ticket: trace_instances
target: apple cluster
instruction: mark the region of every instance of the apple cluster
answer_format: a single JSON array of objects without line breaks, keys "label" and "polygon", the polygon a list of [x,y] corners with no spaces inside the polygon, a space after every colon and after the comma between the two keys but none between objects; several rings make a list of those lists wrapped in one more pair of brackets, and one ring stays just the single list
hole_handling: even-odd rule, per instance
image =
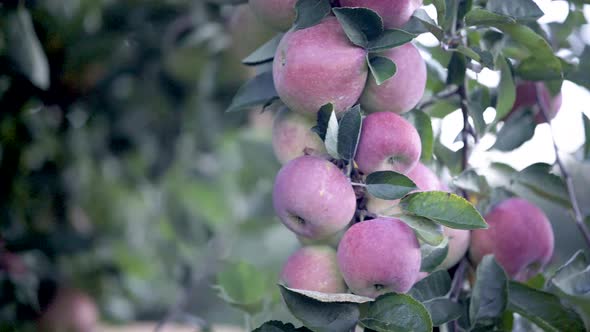
[{"label": "apple cluster", "polygon": [[[303,29],[290,28],[295,20],[295,0],[249,0],[249,6],[262,21],[280,31],[286,31],[279,43],[274,58],[272,70],[273,81],[282,106],[274,117],[272,143],[276,157],[283,165],[276,177],[273,192],[273,206],[282,223],[298,237],[303,246],[288,258],[279,277],[287,287],[327,293],[352,293],[373,298],[388,292],[404,293],[428,273],[421,272],[421,242],[412,229],[401,220],[387,215],[388,211],[397,210],[399,201],[384,200],[371,196],[361,185],[368,174],[380,171],[391,171],[403,174],[413,181],[419,191],[449,191],[433,171],[420,162],[421,142],[417,129],[402,116],[413,109],[423,97],[427,77],[426,65],[418,49],[410,42],[379,53],[396,63],[396,74],[380,84],[371,76],[367,61],[367,50],[351,43],[336,16],[327,16],[317,24]],[[540,209],[523,199],[511,198],[494,206],[485,218],[490,228],[474,231],[443,228],[443,233],[448,239],[448,254],[437,269],[449,269],[467,255],[475,265],[486,255],[494,254],[511,278],[525,280],[537,273],[547,264],[553,253],[553,235],[551,224]],[[348,164],[331,157],[322,138],[311,129],[318,123],[318,111],[329,103],[335,113],[340,116],[358,104],[367,115],[363,119],[356,152]],[[339,6],[369,8],[379,14],[386,28],[401,28],[422,4],[422,0],[339,0]]]}]

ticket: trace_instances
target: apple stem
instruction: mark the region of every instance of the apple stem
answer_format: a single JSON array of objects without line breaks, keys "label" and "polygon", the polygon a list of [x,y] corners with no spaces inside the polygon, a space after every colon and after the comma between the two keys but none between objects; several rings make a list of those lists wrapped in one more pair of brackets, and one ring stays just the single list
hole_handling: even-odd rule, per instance
[{"label": "apple stem", "polygon": [[549,126],[555,155],[556,163],[561,171],[572,207],[575,221],[583,236],[588,246],[590,247],[590,232],[587,226],[584,222],[584,218],[579,206],[578,200],[576,196],[575,189],[572,178],[565,165],[559,155],[559,149],[556,143],[555,136],[548,114],[547,106],[541,97],[543,93],[539,84],[535,84],[536,92],[536,100],[543,118]]}]

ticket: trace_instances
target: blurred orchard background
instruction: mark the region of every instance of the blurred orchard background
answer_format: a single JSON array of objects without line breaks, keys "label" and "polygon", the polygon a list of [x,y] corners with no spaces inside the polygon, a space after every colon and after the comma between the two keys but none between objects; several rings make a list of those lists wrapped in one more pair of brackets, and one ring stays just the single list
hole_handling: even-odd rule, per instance
[{"label": "blurred orchard background", "polygon": [[[238,87],[257,70],[239,65],[241,60],[277,33],[258,23],[246,7],[228,6],[229,0],[148,0],[144,1],[88,0],[0,1],[0,292],[0,331],[32,331],[39,311],[58,288],[73,287],[88,293],[98,305],[102,322],[113,327],[140,321],[168,321],[205,329],[219,324],[235,326],[239,330],[254,327],[271,318],[292,321],[274,284],[283,261],[298,245],[297,240],[273,215],[270,192],[279,165],[271,150],[272,112],[224,113]],[[577,161],[571,155],[580,153],[585,134],[581,113],[590,114],[590,95],[582,86],[590,89],[590,68],[586,75],[564,83],[562,110],[553,121],[555,137],[575,180],[578,197],[586,215],[590,213],[590,164]],[[569,48],[565,57],[579,58],[581,65],[590,66],[590,6],[549,0],[537,2],[546,14],[541,21],[554,49]],[[492,162],[505,162],[519,170],[535,162],[553,163],[555,157],[548,124],[538,125],[534,138],[512,153],[487,152],[494,140],[484,136],[470,163],[484,170]],[[544,209],[553,223],[556,234],[554,265],[559,265],[584,245],[573,220],[563,207],[527,196]],[[441,103],[425,111],[431,113],[439,142],[454,152],[463,144],[454,141],[462,127],[461,113]],[[430,93],[444,82],[444,69],[430,64],[428,87]],[[437,46],[435,37],[424,35],[418,39],[426,60]],[[495,86],[500,76],[486,69],[477,75],[481,83]],[[489,121],[494,118],[493,108],[484,113]],[[436,18],[436,11],[427,5],[429,15]]]}]

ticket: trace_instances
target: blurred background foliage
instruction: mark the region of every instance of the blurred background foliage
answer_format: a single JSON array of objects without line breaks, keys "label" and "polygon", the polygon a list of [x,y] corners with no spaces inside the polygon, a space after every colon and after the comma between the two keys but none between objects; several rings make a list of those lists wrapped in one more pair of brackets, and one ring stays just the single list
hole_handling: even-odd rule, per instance
[{"label": "blurred background foliage", "polygon": [[[240,60],[276,34],[258,23],[246,7],[230,7],[200,0],[153,0],[135,1],[95,0],[0,1],[0,252],[6,257],[14,254],[25,267],[19,274],[0,272],[0,330],[12,331],[35,320],[50,290],[61,284],[86,290],[98,303],[103,321],[119,323],[135,320],[157,320],[163,317],[200,326],[218,322],[255,326],[268,319],[292,320],[281,302],[275,282],[283,261],[297,246],[297,240],[274,217],[270,194],[274,176],[279,168],[270,144],[272,112],[223,113],[239,86],[257,71],[240,65]],[[522,195],[541,205],[555,225],[557,249],[554,265],[559,265],[584,245],[571,217],[565,208],[526,192]],[[436,93],[445,87],[448,53],[423,47],[430,52],[428,94]],[[567,24],[551,26],[551,44],[570,46],[575,27],[586,22],[579,8],[573,7]],[[570,162],[585,213],[590,215],[590,173],[588,164],[571,157]],[[438,143],[435,152],[439,166],[457,164],[459,155]],[[492,185],[502,184],[512,171],[503,168],[482,170]],[[427,110],[435,121],[457,108],[445,101]],[[588,76],[574,72],[571,79],[587,86]],[[4,267],[12,264],[4,257]]]}]

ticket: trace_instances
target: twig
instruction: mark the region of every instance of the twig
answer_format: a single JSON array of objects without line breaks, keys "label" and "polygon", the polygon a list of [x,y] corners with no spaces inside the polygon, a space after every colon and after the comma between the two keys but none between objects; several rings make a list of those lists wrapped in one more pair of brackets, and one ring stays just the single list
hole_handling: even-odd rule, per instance
[{"label": "twig", "polygon": [[541,88],[539,84],[536,84],[536,95],[537,103],[540,109],[540,113],[549,126],[554,150],[556,157],[556,162],[561,172],[564,179],[574,215],[575,220],[577,225],[585,239],[586,243],[590,248],[590,232],[584,221],[583,215],[579,207],[572,178],[559,155],[559,147],[558,149],[555,139],[555,135],[548,114],[547,106],[541,98],[542,94]]},{"label": "twig", "polygon": [[464,257],[460,262],[458,267],[456,271],[455,272],[455,276],[461,276],[461,278],[454,277],[452,285],[450,292],[450,299],[454,301],[457,301],[459,297],[463,285],[464,279],[464,277],[468,263],[467,258]]}]

